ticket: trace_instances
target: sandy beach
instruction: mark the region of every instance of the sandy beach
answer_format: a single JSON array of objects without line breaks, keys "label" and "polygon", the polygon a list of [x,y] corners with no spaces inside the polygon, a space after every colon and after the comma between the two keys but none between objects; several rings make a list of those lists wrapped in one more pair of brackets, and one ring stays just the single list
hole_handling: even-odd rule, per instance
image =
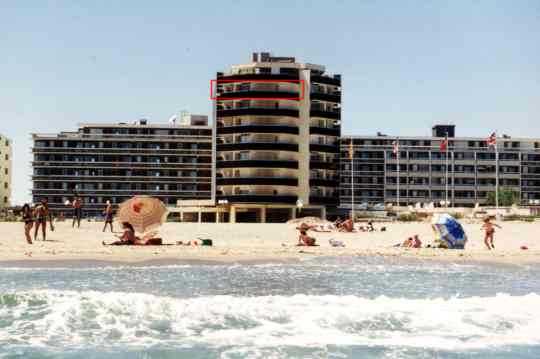
[{"label": "sandy beach", "polygon": [[[488,251],[483,244],[483,234],[480,223],[464,224],[469,240],[466,250],[418,249],[395,248],[391,246],[411,235],[418,234],[425,245],[435,239],[428,223],[387,223],[387,232],[329,233],[312,233],[320,247],[296,247],[297,232],[291,224],[258,224],[166,223],[159,232],[167,246],[102,246],[102,240],[110,242],[116,238],[109,232],[102,233],[102,223],[83,222],[80,229],[73,229],[70,222],[57,223],[54,232],[50,233],[46,242],[38,241],[31,245],[25,243],[22,223],[0,223],[0,262],[32,263],[36,261],[110,262],[129,263],[148,261],[167,263],[196,261],[211,262],[273,262],[302,260],[316,256],[381,256],[458,261],[487,261],[518,264],[540,262],[540,251],[539,224],[522,222],[498,222],[503,228],[497,230],[494,251]],[[214,247],[186,246],[174,245],[179,241],[187,242],[198,238],[209,238],[213,240]],[[331,238],[345,242],[346,248],[332,248],[327,241]],[[520,246],[527,246],[529,250],[521,250]]]}]

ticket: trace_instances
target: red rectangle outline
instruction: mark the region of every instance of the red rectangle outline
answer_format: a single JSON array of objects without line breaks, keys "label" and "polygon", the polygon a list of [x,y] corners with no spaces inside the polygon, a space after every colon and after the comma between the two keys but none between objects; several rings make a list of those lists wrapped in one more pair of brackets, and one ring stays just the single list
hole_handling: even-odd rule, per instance
[{"label": "red rectangle outline", "polygon": [[[225,101],[226,100],[289,100],[300,101],[304,99],[305,93],[305,80],[247,80],[243,80],[212,79],[210,82],[210,99],[213,100]],[[255,97],[236,97],[234,98],[226,97],[227,98],[221,97],[218,99],[213,92],[214,86],[214,82],[217,86],[218,83],[231,83],[231,82],[254,83],[298,83],[300,86],[300,97],[271,97],[267,98]]]}]

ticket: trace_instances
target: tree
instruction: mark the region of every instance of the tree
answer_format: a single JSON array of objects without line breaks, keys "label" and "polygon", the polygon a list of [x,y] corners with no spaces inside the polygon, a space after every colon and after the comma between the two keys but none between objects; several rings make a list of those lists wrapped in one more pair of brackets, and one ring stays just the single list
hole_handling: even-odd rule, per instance
[{"label": "tree", "polygon": [[[520,200],[519,192],[511,189],[505,188],[499,188],[498,191],[499,202],[499,206],[511,206],[515,204],[519,204]],[[487,198],[487,205],[496,205],[496,200],[495,191],[493,191],[488,193]]]}]

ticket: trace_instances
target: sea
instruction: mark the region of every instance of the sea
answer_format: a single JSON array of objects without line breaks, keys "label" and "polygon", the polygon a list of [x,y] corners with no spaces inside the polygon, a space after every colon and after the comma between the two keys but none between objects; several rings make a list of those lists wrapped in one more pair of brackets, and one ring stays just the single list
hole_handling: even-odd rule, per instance
[{"label": "sea", "polygon": [[185,264],[124,266],[100,264],[18,267],[7,264],[0,266],[0,359],[68,358],[72,359],[115,358],[168,358],[513,358],[540,358],[540,265],[505,265],[480,263],[458,264],[397,258],[344,257],[312,259],[293,263],[258,264]]}]

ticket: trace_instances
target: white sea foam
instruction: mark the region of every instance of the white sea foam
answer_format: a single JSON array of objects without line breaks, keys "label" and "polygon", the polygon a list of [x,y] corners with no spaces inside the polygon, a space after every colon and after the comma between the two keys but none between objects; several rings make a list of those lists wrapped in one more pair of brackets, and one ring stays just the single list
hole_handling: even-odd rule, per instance
[{"label": "white sea foam", "polygon": [[182,299],[141,294],[111,292],[38,290],[0,296],[0,345],[30,344],[34,346],[69,346],[73,347],[121,345],[125,347],[153,344],[179,345],[188,343],[215,346],[237,345],[259,348],[274,346],[301,346],[318,347],[327,345],[399,346],[441,349],[446,350],[483,348],[508,345],[540,345],[540,296],[536,294],[517,296],[499,294],[493,297],[480,297],[440,299],[405,299],[382,297],[371,299],[353,296],[318,296],[306,295],[247,297],[215,296]]}]

